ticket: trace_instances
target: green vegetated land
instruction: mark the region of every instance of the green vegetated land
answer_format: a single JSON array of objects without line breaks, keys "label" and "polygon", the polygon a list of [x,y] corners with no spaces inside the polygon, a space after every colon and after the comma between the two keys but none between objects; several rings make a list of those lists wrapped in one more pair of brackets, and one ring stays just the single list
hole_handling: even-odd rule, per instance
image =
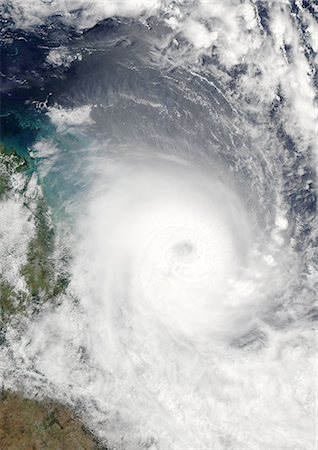
[{"label": "green vegetated land", "polygon": [[14,173],[20,172],[24,172],[27,168],[27,163],[24,158],[22,158],[13,152],[7,151],[4,146],[0,144],[0,200],[7,194],[10,189],[11,185],[11,178]]},{"label": "green vegetated land", "polygon": [[[0,339],[0,344],[3,343],[3,332],[7,323],[11,317],[21,311],[26,301],[26,294],[22,293],[16,292],[15,287],[10,285],[0,274],[0,332],[1,330]],[[0,147],[0,202],[5,201],[7,197],[11,194],[12,188],[12,178],[14,174],[27,171],[27,164],[25,160],[12,152],[7,152],[2,144]],[[0,217],[0,225],[1,223],[1,215]],[[0,204],[0,211],[1,209],[1,202]]]},{"label": "green vegetated land", "polygon": [[[33,312],[44,302],[53,301],[66,289],[68,282],[68,275],[57,270],[53,256],[55,243],[54,231],[50,219],[49,211],[44,199],[40,191],[36,194],[35,198],[29,199],[24,194],[23,189],[27,190],[27,177],[25,177],[25,186],[19,194],[23,203],[25,208],[31,209],[34,213],[35,233],[29,243],[27,254],[27,262],[21,269],[21,275],[24,279],[27,287],[27,291],[18,291],[6,281],[2,279],[0,273],[0,293],[1,297],[0,314],[0,327],[4,329],[10,317],[19,313],[24,313],[32,308]],[[12,176],[18,172],[26,173],[29,169],[27,161],[14,153],[9,153],[2,145],[0,148],[0,202],[5,201],[12,191]]]},{"label": "green vegetated land", "polygon": [[48,209],[43,197],[38,198],[35,214],[35,222],[36,230],[35,237],[30,241],[27,257],[27,264],[22,268],[22,272],[30,292],[32,298],[46,301],[54,298],[63,292],[67,286],[68,282],[68,276],[62,274],[56,275],[54,264],[52,257],[54,249],[54,233],[53,228],[50,223]]},{"label": "green vegetated land", "polygon": [[[35,233],[29,243],[27,253],[27,261],[21,269],[21,275],[25,281],[27,289],[23,291],[19,291],[0,276],[0,345],[5,345],[5,333],[7,325],[20,315],[35,314],[44,302],[54,302],[66,289],[68,282],[68,275],[57,270],[53,255],[55,246],[54,230],[51,224],[49,210],[40,191],[31,199],[24,195],[27,188],[28,180],[27,174],[29,167],[27,161],[13,152],[7,151],[4,146],[0,146],[0,212],[2,203],[12,194],[12,180],[14,175],[19,172],[25,175],[25,185],[19,193],[25,208],[31,209],[34,213]],[[0,450],[88,450],[101,448],[91,433],[86,429],[81,421],[62,405],[55,404],[51,402],[24,398],[22,394],[2,391],[0,397]]]}]

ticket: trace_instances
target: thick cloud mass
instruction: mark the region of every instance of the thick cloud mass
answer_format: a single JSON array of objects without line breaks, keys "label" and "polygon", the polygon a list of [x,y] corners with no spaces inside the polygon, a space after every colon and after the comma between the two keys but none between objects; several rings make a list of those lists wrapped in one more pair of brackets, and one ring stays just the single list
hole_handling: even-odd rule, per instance
[{"label": "thick cloud mass", "polygon": [[[317,261],[315,242],[317,238],[315,183],[315,126],[317,115],[314,78],[317,55],[315,8],[302,2],[276,3],[226,1],[218,2],[96,2],[92,5],[80,0],[71,3],[62,1],[34,2],[32,15],[22,2],[5,2],[6,24],[4,40],[12,55],[12,41],[17,47],[15,65],[5,66],[3,75],[11,109],[18,92],[21,103],[32,106],[46,123],[30,147],[52,214],[58,242],[68,248],[70,285],[54,304],[45,306],[39,315],[25,322],[22,336],[12,327],[7,334],[7,346],[1,350],[5,385],[61,400],[78,410],[95,433],[112,449],[139,450],[216,449],[237,450],[314,448],[315,432],[315,340]],[[38,64],[29,65],[25,51],[36,52]],[[60,15],[53,15],[54,4]]]},{"label": "thick cloud mass", "polygon": [[[154,326],[162,324],[168,332],[192,342],[209,342],[212,336],[216,338],[230,336],[237,321],[246,330],[250,325],[251,310],[247,315],[246,306],[241,299],[231,291],[236,279],[242,276],[253,244],[251,231],[248,226],[247,214],[236,195],[212,173],[200,168],[181,164],[169,159],[154,159],[147,161],[147,155],[138,155],[139,165],[129,159],[124,166],[116,167],[117,176],[113,178],[112,185],[104,192],[99,192],[91,203],[88,213],[84,220],[82,242],[85,249],[81,255],[78,277],[83,276],[83,266],[88,271],[94,271],[100,304],[98,315],[105,321],[110,310],[117,316],[131,314],[136,321],[151,319]],[[91,284],[88,289],[97,289]]]}]

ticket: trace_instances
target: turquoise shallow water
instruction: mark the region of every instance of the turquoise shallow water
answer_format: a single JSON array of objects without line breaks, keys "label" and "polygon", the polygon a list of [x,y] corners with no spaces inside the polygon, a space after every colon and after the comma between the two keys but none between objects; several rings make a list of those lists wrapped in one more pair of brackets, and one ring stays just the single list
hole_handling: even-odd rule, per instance
[{"label": "turquoise shallow water", "polygon": [[[5,147],[6,151],[13,152],[27,160],[28,164],[28,168],[25,174],[30,178],[34,172],[38,177],[38,181],[42,187],[45,198],[48,205],[52,210],[53,220],[67,220],[67,213],[63,209],[63,205],[81,189],[81,184],[80,180],[76,183],[73,174],[73,167],[78,163],[79,155],[88,149],[91,143],[91,139],[84,136],[77,136],[71,133],[64,133],[61,135],[56,131],[56,127],[51,123],[44,110],[34,108],[24,107],[8,109],[7,111],[2,110],[1,121],[2,125],[1,142]],[[47,142],[50,149],[58,148],[60,152],[64,154],[62,162],[57,164],[53,171],[42,176],[41,167],[48,157],[35,152],[33,146],[40,141]]]},{"label": "turquoise shallow water", "polygon": [[38,111],[35,111],[30,113],[29,108],[22,108],[16,109],[6,109],[2,108],[1,113],[1,122],[2,126],[1,139],[4,145],[10,149],[14,149],[20,156],[28,157],[28,148],[32,145],[39,135],[45,131],[49,131],[49,121],[44,119],[46,117],[41,117]]},{"label": "turquoise shallow water", "polygon": [[[66,288],[31,317],[22,319],[22,336],[13,328],[7,336],[7,348],[0,347],[4,382],[36,394],[55,398],[80,411],[90,427],[115,450],[214,448],[225,450],[312,447],[315,423],[314,387],[317,253],[316,248],[316,174],[312,126],[315,52],[309,36],[311,9],[291,2],[278,5],[229,2],[214,4],[201,2],[172,5],[146,17],[104,19],[101,2],[90,4],[91,11],[67,9],[60,15],[45,15],[51,3],[41,4],[39,21],[20,30],[7,24],[3,57],[5,77],[3,117],[3,142],[31,161],[31,173],[36,171],[53,223],[56,259],[66,255],[64,268],[70,278]],[[24,209],[22,196],[3,206],[2,230],[13,229],[22,249],[32,230],[32,208]],[[4,248],[22,258],[8,232]],[[11,10],[13,21],[19,12]]]}]

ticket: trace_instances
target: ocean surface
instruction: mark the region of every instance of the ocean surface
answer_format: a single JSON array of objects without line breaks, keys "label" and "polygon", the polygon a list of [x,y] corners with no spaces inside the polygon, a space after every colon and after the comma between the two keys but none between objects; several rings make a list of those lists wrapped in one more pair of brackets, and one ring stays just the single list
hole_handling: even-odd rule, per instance
[{"label": "ocean surface", "polygon": [[27,289],[22,268],[28,257],[27,249],[35,228],[35,191],[43,196],[54,235],[56,270],[67,273],[68,284],[63,291],[29,308],[29,313],[9,322],[0,352],[0,380],[4,387],[56,400],[74,409],[109,449],[207,450],[315,449],[317,426],[317,205],[316,201],[317,123],[318,2],[305,0],[267,1],[144,0],[134,1],[34,0],[30,2],[1,0],[1,142],[29,162],[24,186],[0,201],[0,276],[19,292]]}]

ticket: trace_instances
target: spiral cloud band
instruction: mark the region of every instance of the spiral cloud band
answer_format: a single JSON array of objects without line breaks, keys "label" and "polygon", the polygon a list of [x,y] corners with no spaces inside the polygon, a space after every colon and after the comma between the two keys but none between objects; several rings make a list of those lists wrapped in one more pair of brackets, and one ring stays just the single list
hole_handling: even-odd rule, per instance
[{"label": "spiral cloud band", "polygon": [[213,336],[224,336],[233,328],[234,322],[245,321],[245,328],[249,321],[241,316],[243,309],[239,299],[231,300],[231,287],[244,271],[250,251],[252,237],[248,225],[247,214],[237,195],[218,179],[216,174],[171,160],[159,158],[147,161],[146,155],[140,162],[128,161],[129,166],[116,168],[118,179],[114,176],[111,187],[104,192],[99,192],[90,205],[84,237],[85,247],[84,258],[89,264],[93,256],[95,276],[102,281],[98,284],[100,305],[99,314],[107,321],[108,312],[124,316],[129,323],[131,313],[140,326],[151,317],[153,323],[161,323],[169,333],[179,335],[191,342],[207,341]]},{"label": "spiral cloud band", "polygon": [[[316,419],[315,374],[316,343],[314,330],[317,317],[317,223],[315,181],[315,131],[317,115],[314,78],[318,47],[315,37],[317,10],[305,1],[267,2],[226,0],[218,2],[170,0],[126,2],[34,1],[32,14],[21,0],[5,6],[10,55],[18,62],[4,76],[9,94],[10,116],[16,90],[35,123],[36,133],[28,149],[34,161],[34,178],[43,190],[54,232],[54,256],[64,277],[63,291],[39,304],[7,329],[5,345],[0,347],[0,377],[5,386],[42,398],[50,397],[74,409],[108,450],[261,450],[314,448]],[[1,231],[8,235],[11,211],[15,240],[22,243],[15,253],[10,239],[0,241],[0,251],[16,269],[10,273],[5,262],[0,267],[7,280],[18,278],[34,228],[31,209],[26,212],[16,199],[10,199]],[[24,45],[35,58],[23,58]],[[16,37],[17,49],[10,49],[18,30],[23,36]],[[23,129],[32,121],[23,117]],[[16,286],[26,285],[21,275]],[[19,67],[26,67],[23,79]]]}]

